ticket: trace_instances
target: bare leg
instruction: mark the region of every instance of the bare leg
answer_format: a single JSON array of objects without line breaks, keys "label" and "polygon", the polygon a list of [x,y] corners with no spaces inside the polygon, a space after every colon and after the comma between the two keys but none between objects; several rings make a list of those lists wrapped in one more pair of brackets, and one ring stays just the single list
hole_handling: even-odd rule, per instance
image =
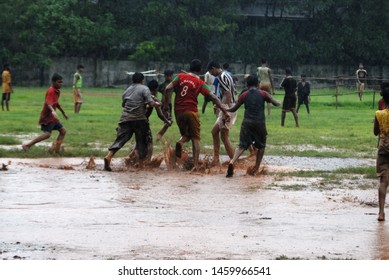
[{"label": "bare leg", "polygon": [[43,141],[51,137],[51,132],[44,132],[44,133],[40,135],[34,139],[29,142],[29,143],[22,145],[23,150],[26,151],[30,149],[31,147],[32,146],[39,142]]},{"label": "bare leg", "polygon": [[253,175],[258,171],[262,160],[264,155],[265,149],[266,148],[261,148],[263,149],[258,149],[257,152],[256,158],[256,162],[254,166],[251,171]]},{"label": "bare leg", "polygon": [[196,139],[192,139],[193,158],[194,160],[194,169],[197,170],[198,170],[199,166],[198,165],[200,150],[200,140]]},{"label": "bare leg", "polygon": [[233,176],[234,166],[235,162],[237,161],[244,151],[244,149],[238,146],[235,151],[233,158],[229,161],[231,162],[229,163],[226,177],[231,177]]},{"label": "bare leg", "polygon": [[105,156],[104,161],[104,170],[108,171],[112,171],[111,167],[110,166],[111,161],[113,157],[116,152],[117,151],[111,150],[110,150],[108,154]]},{"label": "bare leg", "polygon": [[55,146],[53,151],[55,152],[59,152],[64,138],[66,134],[66,130],[63,126],[60,130],[59,128],[59,134],[55,143]]},{"label": "bare leg", "polygon": [[285,111],[282,111],[281,118],[281,126],[284,126],[285,123],[286,113]]},{"label": "bare leg", "polygon": [[380,178],[379,191],[378,189],[379,201],[379,210],[378,221],[384,221],[385,219],[385,215],[384,211],[386,195],[387,189],[389,182],[388,178],[385,176],[381,176]]},{"label": "bare leg", "polygon": [[218,124],[216,123],[212,129],[213,145],[214,154],[213,159],[213,164],[218,165],[220,164],[219,154],[220,150],[220,140],[219,136],[220,128]]},{"label": "bare leg", "polygon": [[184,143],[188,142],[190,139],[186,136],[181,136],[181,137],[177,143],[176,141],[176,149],[175,151],[176,157],[181,158],[182,147]]},{"label": "bare leg", "polygon": [[224,144],[225,148],[227,153],[230,158],[231,159],[232,159],[234,155],[234,151],[233,148],[229,139],[229,130],[227,129],[221,129],[221,139]]},{"label": "bare leg", "polygon": [[309,103],[308,102],[304,105],[306,105],[307,113],[310,114]]},{"label": "bare leg", "polygon": [[161,140],[163,136],[166,132],[168,130],[169,126],[168,124],[165,124],[160,130],[157,134],[157,141],[160,141]]},{"label": "bare leg", "polygon": [[294,117],[295,121],[296,127],[299,127],[298,116],[298,115],[295,109],[292,109],[292,113]]}]

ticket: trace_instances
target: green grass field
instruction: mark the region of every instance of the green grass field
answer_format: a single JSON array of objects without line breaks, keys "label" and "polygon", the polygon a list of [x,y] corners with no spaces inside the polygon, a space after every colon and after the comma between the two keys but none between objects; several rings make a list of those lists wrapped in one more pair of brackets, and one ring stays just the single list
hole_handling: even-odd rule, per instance
[{"label": "green grass field", "polygon": [[[372,108],[372,92],[365,92],[364,101],[360,102],[355,94],[339,95],[339,104],[337,110],[335,104],[334,90],[312,90],[311,100],[311,115],[307,114],[304,105],[300,109],[299,117],[300,123],[300,128],[295,128],[292,114],[287,112],[285,128],[280,126],[281,108],[272,107],[271,115],[267,120],[268,136],[266,154],[271,155],[334,157],[352,157],[375,158],[377,139],[372,133],[375,109]],[[121,114],[121,95],[124,89],[100,88],[84,88],[84,102],[80,114],[74,114],[72,88],[63,88],[60,100],[62,106],[69,116],[69,120],[60,119],[68,131],[64,143],[65,151],[61,156],[69,157],[78,156],[103,156],[115,138],[117,122]],[[47,147],[34,146],[26,153],[20,150],[20,146],[13,147],[29,140],[41,132],[38,123],[39,115],[43,104],[46,88],[32,88],[16,87],[11,99],[10,112],[0,112],[0,157],[44,157],[49,155]],[[210,132],[216,120],[210,103],[206,111],[201,117],[201,135],[202,153],[212,154],[212,137]],[[238,113],[238,119],[230,134],[230,138],[234,146],[238,145],[240,125],[243,114],[243,106]],[[179,137],[178,127],[174,124],[166,134],[166,140],[173,144]],[[154,136],[163,124],[154,112],[150,119],[151,128]],[[131,140],[119,153],[118,156],[126,155],[135,141]],[[156,153],[162,151],[163,145],[154,141]],[[282,101],[283,97],[283,91],[277,90],[275,98]],[[53,142],[57,135],[54,130],[52,138],[46,142]],[[199,97],[199,108],[203,102],[203,98]]]}]

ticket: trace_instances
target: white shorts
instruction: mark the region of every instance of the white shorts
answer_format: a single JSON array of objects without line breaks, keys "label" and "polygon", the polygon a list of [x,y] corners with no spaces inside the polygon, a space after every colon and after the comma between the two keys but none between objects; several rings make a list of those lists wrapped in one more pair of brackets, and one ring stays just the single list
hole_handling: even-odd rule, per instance
[{"label": "white shorts", "polygon": [[237,118],[237,111],[235,112],[229,112],[229,114],[230,118],[228,122],[225,122],[224,118],[224,114],[221,110],[216,121],[216,124],[218,124],[220,129],[226,129],[230,130],[234,124]]}]

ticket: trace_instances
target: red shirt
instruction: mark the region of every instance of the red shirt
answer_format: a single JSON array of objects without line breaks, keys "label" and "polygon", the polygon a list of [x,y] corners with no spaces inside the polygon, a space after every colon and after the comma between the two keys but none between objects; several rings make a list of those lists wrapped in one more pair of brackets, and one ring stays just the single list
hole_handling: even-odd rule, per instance
[{"label": "red shirt", "polygon": [[59,121],[58,119],[54,118],[51,111],[48,106],[48,104],[52,106],[55,111],[59,104],[58,102],[60,94],[60,90],[55,88],[52,85],[47,91],[46,93],[45,102],[42,110],[40,115],[39,124],[48,125],[46,124],[53,123],[58,123]]},{"label": "red shirt", "polygon": [[174,104],[175,114],[179,114],[187,111],[198,112],[197,103],[198,105],[198,96],[200,93],[205,96],[209,94],[210,92],[208,85],[197,76],[192,74],[182,73],[177,75],[177,77],[173,80],[173,84],[176,92]]}]

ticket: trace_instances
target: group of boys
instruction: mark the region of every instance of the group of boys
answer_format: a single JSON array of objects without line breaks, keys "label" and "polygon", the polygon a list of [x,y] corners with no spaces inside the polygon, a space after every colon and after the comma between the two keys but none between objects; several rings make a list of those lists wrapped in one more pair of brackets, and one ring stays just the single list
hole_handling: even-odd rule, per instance
[{"label": "group of boys", "polygon": [[[202,69],[201,60],[195,59],[190,62],[190,72],[179,73],[173,80],[173,71],[165,71],[165,82],[160,85],[154,80],[149,82],[148,86],[144,86],[144,77],[142,73],[136,72],[132,77],[133,84],[125,91],[122,97],[122,114],[118,124],[117,136],[104,159],[104,170],[112,171],[110,164],[114,155],[135,134],[136,144],[132,152],[139,162],[151,157],[152,149],[152,137],[148,119],[153,108],[157,109],[158,116],[164,122],[164,126],[158,133],[159,139],[165,133],[168,127],[172,125],[172,93],[175,92],[174,107],[174,113],[181,136],[175,147],[175,156],[181,159],[183,146],[188,140],[192,142],[194,165],[194,170],[199,169],[200,139],[200,120],[198,110],[198,95],[202,95],[213,102],[219,111],[218,116],[212,131],[214,146],[214,163],[219,164],[220,135],[230,159],[226,177],[232,177],[234,173],[234,165],[242,153],[251,146],[256,147],[256,161],[254,166],[249,169],[249,174],[254,174],[258,171],[266,146],[266,139],[265,102],[280,107],[280,102],[274,99],[271,94],[274,89],[274,85],[271,81],[271,72],[264,60],[258,73],[261,77],[268,76],[259,84],[258,75],[249,75],[246,80],[247,87],[237,99],[232,76],[215,61],[210,62],[207,68],[208,72],[218,80],[219,97],[212,92],[207,84],[199,76]],[[376,112],[374,124],[374,134],[379,136],[376,171],[380,179],[379,190],[379,210],[378,221],[385,221],[384,207],[389,178],[389,83],[382,83],[381,88],[381,94],[383,98],[380,102],[380,109]],[[59,134],[53,145],[54,151],[59,151],[67,130],[62,125],[56,112],[56,108],[62,113],[65,119],[69,118],[59,103],[60,91],[64,79],[58,74],[53,74],[52,79],[52,85],[47,91],[39,122],[44,133],[23,146],[23,150],[27,151],[33,145],[50,137],[53,130],[58,130]],[[286,75],[281,84],[285,91],[282,114],[282,126],[287,111],[292,111],[298,127],[297,109],[295,111],[296,97],[296,89],[309,97],[309,85],[302,74],[302,81],[297,85],[291,74],[290,69],[286,69]],[[228,138],[229,132],[236,119],[236,112],[243,104],[245,109],[240,132],[239,144],[234,153]],[[75,74],[74,84],[74,95],[80,95],[78,79]],[[155,96],[157,91],[163,92],[162,103]],[[75,102],[75,113],[79,112],[79,106]]]}]

